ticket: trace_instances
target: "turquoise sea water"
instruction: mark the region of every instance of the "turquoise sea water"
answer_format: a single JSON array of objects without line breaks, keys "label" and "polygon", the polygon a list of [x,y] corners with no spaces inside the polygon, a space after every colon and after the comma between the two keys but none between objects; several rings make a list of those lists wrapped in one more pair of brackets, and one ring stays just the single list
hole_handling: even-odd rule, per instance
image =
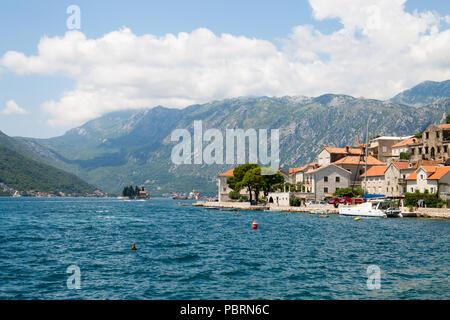
[{"label": "turquoise sea water", "polygon": [[[181,206],[174,200],[127,201],[112,199],[68,199],[0,198],[0,299],[450,299],[449,271],[450,267],[449,235],[450,222],[443,220],[415,219],[362,219],[356,222],[352,218],[332,215],[328,218],[320,218],[316,215],[297,213],[265,212],[241,212],[238,216],[233,212]],[[381,289],[368,291],[366,283],[368,265],[377,265],[381,270]],[[68,290],[66,283],[69,275],[65,270],[71,265],[77,265],[81,272],[81,289]],[[251,225],[255,218],[259,224],[259,230],[251,231]],[[137,251],[130,251],[132,242],[136,242]]]}]

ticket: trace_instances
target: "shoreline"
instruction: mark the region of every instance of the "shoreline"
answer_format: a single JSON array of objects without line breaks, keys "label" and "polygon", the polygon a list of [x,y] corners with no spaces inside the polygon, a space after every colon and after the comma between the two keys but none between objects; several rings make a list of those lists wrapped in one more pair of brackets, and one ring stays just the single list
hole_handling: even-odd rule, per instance
[{"label": "shoreline", "polygon": [[[249,211],[275,211],[288,212],[311,213],[339,214],[339,209],[330,204],[322,205],[315,205],[298,207],[288,206],[258,205],[251,205],[247,202],[219,202],[197,201],[191,205],[197,207],[203,207],[209,209],[221,209]],[[442,219],[450,219],[450,208],[415,208],[413,212],[409,211],[408,207],[401,208],[403,217],[408,218],[419,218]]]}]

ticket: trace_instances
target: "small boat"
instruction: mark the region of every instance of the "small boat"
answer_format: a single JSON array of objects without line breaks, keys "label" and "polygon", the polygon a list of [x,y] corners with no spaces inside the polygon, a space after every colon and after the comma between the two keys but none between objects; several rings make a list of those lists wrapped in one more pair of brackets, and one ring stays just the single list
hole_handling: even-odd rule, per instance
[{"label": "small boat", "polygon": [[339,215],[351,216],[374,217],[380,217],[385,218],[387,217],[386,210],[382,209],[383,200],[371,200],[362,204],[354,205],[344,205],[339,208]]},{"label": "small boat", "polygon": [[182,196],[175,196],[171,199],[178,200],[186,200],[189,198]]},{"label": "small boat", "polygon": [[394,208],[390,207],[386,209],[385,212],[388,218],[392,218],[403,217],[401,210]]}]

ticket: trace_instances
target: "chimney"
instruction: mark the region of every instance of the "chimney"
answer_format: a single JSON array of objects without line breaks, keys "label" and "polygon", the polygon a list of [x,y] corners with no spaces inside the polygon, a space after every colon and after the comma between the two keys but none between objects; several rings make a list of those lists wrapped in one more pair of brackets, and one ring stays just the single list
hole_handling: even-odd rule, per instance
[{"label": "chimney", "polygon": [[345,146],[346,150],[346,153],[349,154],[349,146],[347,145]]}]

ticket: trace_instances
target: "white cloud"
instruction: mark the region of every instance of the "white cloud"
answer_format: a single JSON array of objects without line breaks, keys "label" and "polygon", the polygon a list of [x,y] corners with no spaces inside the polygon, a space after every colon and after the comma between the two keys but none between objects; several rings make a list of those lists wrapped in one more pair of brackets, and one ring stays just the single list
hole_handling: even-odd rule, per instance
[{"label": "white cloud", "polygon": [[10,100],[6,102],[6,106],[2,111],[3,114],[8,115],[14,114],[21,115],[26,114],[27,112],[27,111],[19,107],[17,103],[13,100]]},{"label": "white cloud", "polygon": [[42,38],[38,46],[38,55],[26,57],[23,53],[10,51],[1,58],[0,65],[19,74],[63,74],[77,81],[74,89],[63,93],[59,99],[44,102],[41,107],[50,114],[52,125],[73,126],[111,111],[160,105],[179,108],[195,103],[201,103],[216,99],[246,95],[316,95],[329,92],[342,93],[373,98],[387,98],[424,80],[445,80],[450,78],[450,43],[449,16],[443,17],[433,12],[407,13],[404,9],[405,0],[310,0],[314,17],[319,20],[337,18],[342,24],[342,28],[330,34],[323,34],[312,26],[304,25],[295,27],[279,49],[270,41],[226,34],[216,35],[206,29],[197,29],[190,33],[169,34],[162,37],[150,35],[137,36],[127,28],[109,33],[98,39],[87,39],[83,33],[76,31],[67,32],[64,37]]}]

